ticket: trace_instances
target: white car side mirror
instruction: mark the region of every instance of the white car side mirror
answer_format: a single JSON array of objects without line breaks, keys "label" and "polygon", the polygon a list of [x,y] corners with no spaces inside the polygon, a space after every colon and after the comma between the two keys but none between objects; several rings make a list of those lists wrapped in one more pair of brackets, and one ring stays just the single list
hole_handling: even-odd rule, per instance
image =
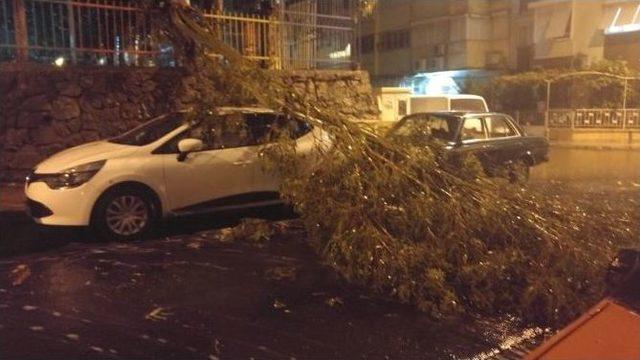
[{"label": "white car side mirror", "polygon": [[203,144],[202,140],[190,138],[186,138],[178,142],[178,151],[179,149],[178,161],[184,161],[188,153],[203,150]]}]

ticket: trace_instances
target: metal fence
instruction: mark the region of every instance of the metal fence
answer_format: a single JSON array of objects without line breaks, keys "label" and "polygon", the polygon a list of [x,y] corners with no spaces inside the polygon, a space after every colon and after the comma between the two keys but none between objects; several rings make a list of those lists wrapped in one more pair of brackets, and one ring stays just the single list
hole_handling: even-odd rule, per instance
[{"label": "metal fence", "polygon": [[205,17],[211,19],[223,40],[246,57],[269,64],[270,67],[281,69],[345,68],[351,67],[351,44],[353,36],[352,20],[350,17],[291,11],[283,11],[276,17],[263,17],[259,16],[229,13],[206,13]]},{"label": "metal fence", "polygon": [[608,129],[640,129],[640,109],[553,109],[549,111],[549,127],[555,128]]},{"label": "metal fence", "polygon": [[131,5],[129,1],[119,0],[70,1],[58,0],[0,0],[3,25],[0,29],[0,45],[2,60],[27,61],[62,64],[67,61],[78,64],[115,65],[151,65],[157,62],[157,58],[161,52],[151,35],[149,15],[140,9]]},{"label": "metal fence", "polygon": [[[52,63],[59,65],[66,63],[96,65],[167,66],[175,65],[170,44],[160,41],[152,35],[150,14],[135,5],[134,0],[0,0],[0,61]],[[213,22],[221,39],[248,58],[261,62],[265,66],[281,69],[344,68],[351,66],[351,48],[354,36],[354,25],[352,17],[318,14],[316,1],[306,1],[306,8],[280,11],[270,17],[232,13],[205,13],[205,17]]]}]

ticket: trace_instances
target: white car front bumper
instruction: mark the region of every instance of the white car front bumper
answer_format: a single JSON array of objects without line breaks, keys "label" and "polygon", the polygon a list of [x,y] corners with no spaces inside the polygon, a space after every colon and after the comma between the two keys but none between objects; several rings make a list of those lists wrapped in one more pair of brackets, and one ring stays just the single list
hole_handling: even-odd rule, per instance
[{"label": "white car front bumper", "polygon": [[28,211],[31,217],[38,223],[46,225],[73,226],[86,226],[90,224],[91,212],[96,199],[96,191],[90,183],[86,183],[76,188],[64,189],[52,189],[43,182],[33,182],[25,186],[25,192],[27,199]]}]

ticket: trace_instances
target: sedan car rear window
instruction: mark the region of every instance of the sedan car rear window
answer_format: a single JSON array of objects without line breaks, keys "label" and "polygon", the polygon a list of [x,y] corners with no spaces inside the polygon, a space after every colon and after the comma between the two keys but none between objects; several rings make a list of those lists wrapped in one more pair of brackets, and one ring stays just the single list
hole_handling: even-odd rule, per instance
[{"label": "sedan car rear window", "polygon": [[390,131],[390,135],[395,137],[412,138],[433,138],[447,142],[454,140],[456,130],[460,120],[454,117],[434,115],[435,114],[419,114],[411,115],[403,119],[395,128]]}]

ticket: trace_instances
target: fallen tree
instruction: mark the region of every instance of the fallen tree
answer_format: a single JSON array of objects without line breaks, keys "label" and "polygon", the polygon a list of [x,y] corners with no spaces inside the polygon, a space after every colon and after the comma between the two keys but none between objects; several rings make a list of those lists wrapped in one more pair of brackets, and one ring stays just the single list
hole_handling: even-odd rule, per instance
[{"label": "fallen tree", "polygon": [[[212,84],[212,96],[204,96],[200,107],[193,113],[202,118],[216,118],[216,106],[256,104],[288,114],[305,114],[310,122],[330,133],[334,140],[334,150],[325,155],[317,171],[308,173],[295,153],[295,148],[287,138],[264,148],[265,165],[282,177],[282,196],[295,207],[309,239],[324,261],[347,279],[416,306],[435,317],[460,313],[515,314],[527,320],[542,323],[563,321],[576,315],[600,295],[603,287],[601,275],[614,245],[607,239],[628,239],[630,232],[594,223],[578,209],[572,209],[555,199],[513,188],[504,192],[504,184],[485,178],[475,158],[461,158],[454,164],[435,143],[401,143],[378,135],[351,122],[334,109],[321,108],[290,90],[279,77],[258,67],[217,39],[214,28],[191,8],[165,5],[159,8],[152,2],[157,27],[173,44],[179,63],[195,76]],[[225,98],[214,95],[224,92]]]}]

